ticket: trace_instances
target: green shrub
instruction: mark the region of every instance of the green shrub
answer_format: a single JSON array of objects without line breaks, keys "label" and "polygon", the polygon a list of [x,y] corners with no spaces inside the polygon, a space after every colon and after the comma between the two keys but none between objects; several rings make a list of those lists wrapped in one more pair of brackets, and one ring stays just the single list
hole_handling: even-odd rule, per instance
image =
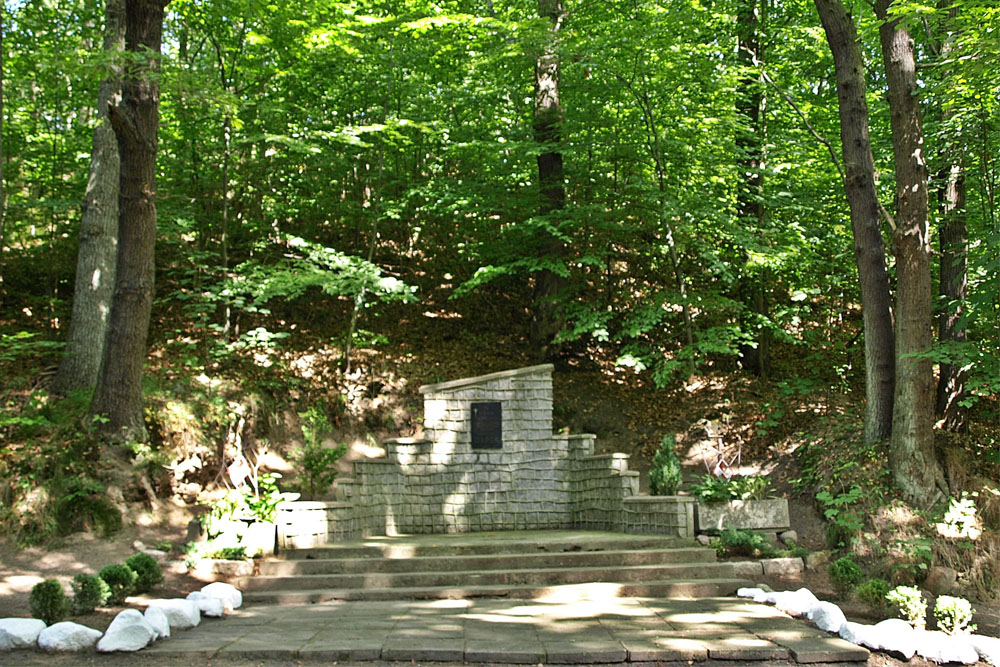
[{"label": "green shrub", "polygon": [[971,632],[976,629],[976,625],[968,626],[975,611],[968,600],[956,597],[942,595],[937,598],[934,609],[934,615],[939,629],[950,635],[954,635],[964,632]]},{"label": "green shrub", "polygon": [[309,497],[314,498],[325,493],[337,476],[336,462],[347,452],[347,445],[343,443],[334,448],[326,448],[323,444],[323,435],[330,432],[332,428],[326,415],[318,408],[314,406],[299,415],[302,420],[301,426],[304,438],[304,445],[293,453],[293,459],[301,468],[300,477],[303,481],[303,489],[308,491]]},{"label": "green shrub", "polygon": [[676,495],[680,487],[682,479],[682,474],[680,462],[677,457],[674,450],[676,443],[673,435],[669,434],[663,437],[659,448],[653,458],[649,475],[650,487],[650,493],[655,496],[669,496]]},{"label": "green shrub", "polygon": [[40,619],[49,625],[60,621],[65,618],[69,610],[69,602],[60,582],[54,579],[48,579],[35,585],[32,589],[29,600],[31,613],[33,617]]},{"label": "green shrub", "polygon": [[74,611],[78,614],[85,614],[93,612],[96,608],[104,606],[110,598],[111,590],[105,581],[99,577],[91,574],[79,574],[74,577],[71,585],[74,593]]},{"label": "green shrub", "polygon": [[774,555],[776,548],[762,535],[749,530],[724,529],[718,538],[722,553],[726,554],[753,557],[769,557]]},{"label": "green shrub", "polygon": [[248,557],[246,552],[246,548],[242,546],[236,547],[223,547],[210,552],[207,554],[207,558],[217,560],[246,560]]},{"label": "green shrub", "polygon": [[832,582],[839,592],[846,595],[852,592],[864,579],[864,572],[850,557],[846,556],[835,561],[828,566],[828,572]]},{"label": "green shrub", "polygon": [[62,495],[55,504],[53,513],[61,536],[83,531],[94,531],[103,537],[110,537],[122,529],[122,514],[107,495],[103,484],[82,476],[73,476],[61,481]]},{"label": "green shrub", "polygon": [[148,592],[157,585],[162,582],[164,578],[161,566],[152,556],[144,553],[136,553],[126,559],[125,564],[137,574],[134,586],[134,592],[140,594]]},{"label": "green shrub", "polygon": [[886,596],[890,590],[890,585],[886,580],[879,578],[872,578],[859,585],[855,591],[859,600],[863,602],[870,607],[873,611],[878,612],[885,610],[887,603]]},{"label": "green shrub", "polygon": [[769,483],[766,477],[758,476],[739,476],[728,479],[711,475],[705,475],[694,486],[694,492],[700,502],[723,502],[731,500],[758,500],[766,497]]},{"label": "green shrub", "polygon": [[133,593],[135,589],[135,585],[138,575],[128,565],[122,564],[108,565],[99,571],[98,575],[108,586],[111,592],[109,602],[116,604],[120,604],[124,602],[125,598]]},{"label": "green shrub", "polygon": [[886,600],[897,608],[901,616],[915,628],[921,630],[925,628],[926,622],[926,611],[927,605],[920,590],[916,587],[902,586],[897,586],[886,595]]}]

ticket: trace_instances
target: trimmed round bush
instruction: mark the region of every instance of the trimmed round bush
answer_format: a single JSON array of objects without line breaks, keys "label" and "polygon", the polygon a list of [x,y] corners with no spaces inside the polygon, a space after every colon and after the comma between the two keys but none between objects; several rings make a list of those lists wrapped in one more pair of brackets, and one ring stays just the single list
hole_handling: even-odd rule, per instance
[{"label": "trimmed round bush", "polygon": [[141,594],[151,591],[154,587],[163,581],[164,577],[161,566],[155,558],[145,553],[136,553],[126,559],[125,564],[135,572],[137,576],[134,587],[134,592]]},{"label": "trimmed round bush", "polygon": [[76,614],[85,614],[93,612],[96,608],[104,606],[110,598],[111,591],[107,583],[98,576],[90,574],[79,574],[74,577],[71,585],[74,592],[74,609]]},{"label": "trimmed round bush", "polygon": [[889,582],[880,578],[872,578],[859,585],[855,591],[858,599],[870,607],[873,611],[882,611],[889,605],[885,597],[891,589]]},{"label": "trimmed round bush", "polygon": [[649,475],[651,495],[660,496],[667,496],[676,495],[682,482],[682,473],[680,463],[674,451],[675,438],[669,434],[663,437],[659,448],[653,458]]},{"label": "trimmed round bush", "polygon": [[42,620],[48,625],[58,622],[65,618],[69,610],[69,602],[61,584],[55,579],[48,579],[35,585],[32,589],[29,600],[32,617]]},{"label": "trimmed round bush", "polygon": [[848,594],[854,590],[864,579],[864,573],[858,565],[849,557],[845,556],[835,561],[829,565],[828,572],[832,582],[837,589],[843,594]]},{"label": "trimmed round bush", "polygon": [[111,593],[109,601],[114,604],[120,604],[124,602],[125,598],[134,592],[137,575],[128,565],[121,564],[107,566],[101,569],[98,575],[108,586]]}]

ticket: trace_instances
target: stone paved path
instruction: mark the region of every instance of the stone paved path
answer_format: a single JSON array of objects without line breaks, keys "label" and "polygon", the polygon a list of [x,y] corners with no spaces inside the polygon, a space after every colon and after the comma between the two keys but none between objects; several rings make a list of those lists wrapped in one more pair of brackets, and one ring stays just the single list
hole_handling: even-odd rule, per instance
[{"label": "stone paved path", "polygon": [[177,664],[201,664],[207,659],[370,661],[428,661],[525,664],[581,664],[668,661],[727,660],[745,662],[793,660],[800,663],[866,661],[869,652],[768,607],[739,599],[664,600],[603,597],[598,583],[568,597],[529,601],[495,599],[377,602],[337,602],[298,606],[259,606],[242,609],[224,619],[206,619],[199,627],[181,632],[142,651],[144,656],[176,659]]}]

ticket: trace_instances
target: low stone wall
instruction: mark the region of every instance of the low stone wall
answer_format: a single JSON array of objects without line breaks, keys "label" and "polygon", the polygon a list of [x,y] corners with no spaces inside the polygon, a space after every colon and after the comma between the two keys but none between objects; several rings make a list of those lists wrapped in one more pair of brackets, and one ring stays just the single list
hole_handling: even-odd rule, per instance
[{"label": "low stone wall", "polygon": [[635,496],[623,500],[623,531],[627,533],[646,534],[658,534],[690,539],[694,537],[694,520],[696,500],[689,496]]}]

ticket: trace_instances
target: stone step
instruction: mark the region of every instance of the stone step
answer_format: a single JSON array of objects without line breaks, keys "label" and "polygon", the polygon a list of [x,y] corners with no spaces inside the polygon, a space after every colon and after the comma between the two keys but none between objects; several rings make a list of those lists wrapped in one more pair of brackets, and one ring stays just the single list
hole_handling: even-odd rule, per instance
[{"label": "stone step", "polygon": [[452,556],[524,553],[556,553],[680,548],[693,546],[693,540],[657,535],[633,535],[611,532],[589,531],[518,531],[487,533],[468,533],[456,535],[419,535],[367,538],[356,542],[335,543],[313,548],[288,550],[281,552],[281,558],[288,560],[347,558],[409,558],[425,556]]},{"label": "stone step", "polygon": [[678,598],[691,599],[732,596],[738,588],[753,585],[748,579],[720,578],[666,580],[637,582],[618,582],[612,581],[571,585],[541,586],[525,585],[441,586],[401,588],[318,589],[306,590],[251,590],[244,594],[244,601],[256,604],[283,605],[306,604],[340,600],[373,601],[412,599],[463,599],[482,598],[537,599],[559,601],[574,599],[605,599],[611,597]]},{"label": "stone step", "polygon": [[[340,558],[321,558],[263,561],[258,568],[261,576],[285,577],[300,575],[370,573],[442,572],[476,571],[587,567],[610,567],[675,563],[697,563],[714,562],[716,557],[713,550],[697,547],[679,547],[681,548],[592,551],[575,551],[551,553],[518,553],[431,556],[419,556],[407,558],[358,557]],[[326,555],[321,552],[313,555]]]},{"label": "stone step", "polygon": [[519,569],[451,571],[445,570],[397,573],[392,572],[353,574],[324,574],[285,576],[256,576],[249,582],[251,591],[284,590],[351,589],[386,589],[431,588],[452,586],[462,588],[489,586],[522,586],[543,587],[567,584],[579,584],[595,582],[617,582],[621,583],[663,580],[690,580],[734,577],[733,567],[730,563],[712,562],[684,563],[604,567],[559,567],[536,569]]}]

